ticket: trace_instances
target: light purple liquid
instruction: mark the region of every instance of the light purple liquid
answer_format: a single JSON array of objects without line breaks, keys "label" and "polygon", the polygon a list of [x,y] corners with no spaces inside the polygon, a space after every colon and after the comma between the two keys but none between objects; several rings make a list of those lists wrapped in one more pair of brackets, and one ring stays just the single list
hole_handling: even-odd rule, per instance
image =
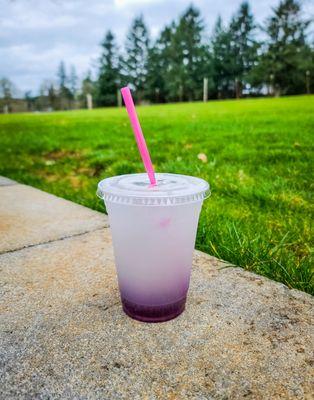
[{"label": "light purple liquid", "polygon": [[124,282],[123,278],[119,278],[119,284],[121,296],[121,300],[123,305],[123,310],[131,317],[138,320],[148,322],[163,322],[175,318],[184,311],[189,282],[189,275],[187,276],[181,276],[181,279],[176,279],[173,283],[169,280],[160,281],[158,285],[156,285],[157,279],[153,275],[151,282],[148,282],[145,288],[138,285],[130,285],[130,282]]},{"label": "light purple liquid", "polygon": [[184,311],[185,304],[189,283],[196,232],[202,201],[185,204],[166,206],[139,206],[106,202],[111,228],[119,286],[123,308],[126,314],[135,319],[147,322],[160,322],[173,319]]}]

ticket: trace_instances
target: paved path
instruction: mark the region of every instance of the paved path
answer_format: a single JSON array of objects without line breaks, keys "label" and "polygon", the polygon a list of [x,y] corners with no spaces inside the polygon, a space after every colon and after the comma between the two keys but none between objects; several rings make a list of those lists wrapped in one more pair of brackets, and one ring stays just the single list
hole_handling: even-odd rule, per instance
[{"label": "paved path", "polygon": [[310,399],[313,392],[313,297],[237,268],[224,268],[226,264],[200,252],[195,253],[190,294],[186,311],[177,319],[161,324],[144,324],[126,317],[121,310],[114,267],[110,233],[105,215],[29,187],[0,178],[0,260],[2,289],[1,298],[1,370],[0,397],[4,399],[241,399]]}]

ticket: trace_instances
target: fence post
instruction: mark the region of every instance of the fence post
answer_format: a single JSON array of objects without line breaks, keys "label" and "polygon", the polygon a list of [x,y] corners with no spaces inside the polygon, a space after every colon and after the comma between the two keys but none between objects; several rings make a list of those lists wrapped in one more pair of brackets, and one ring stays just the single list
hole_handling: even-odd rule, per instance
[{"label": "fence post", "polygon": [[207,102],[208,100],[208,78],[204,78],[203,81],[203,102]]},{"label": "fence post", "polygon": [[92,96],[91,94],[87,94],[86,96],[87,102],[87,107],[90,111],[93,107],[93,103]]}]

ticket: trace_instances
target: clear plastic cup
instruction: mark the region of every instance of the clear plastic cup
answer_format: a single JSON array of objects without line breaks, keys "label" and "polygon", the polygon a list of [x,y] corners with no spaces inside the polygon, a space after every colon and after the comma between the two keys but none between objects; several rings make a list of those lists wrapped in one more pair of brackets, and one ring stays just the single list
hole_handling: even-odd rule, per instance
[{"label": "clear plastic cup", "polygon": [[209,186],[207,182],[198,178],[181,175],[156,173],[157,186],[151,186],[147,174],[136,174],[117,176],[105,179],[98,183],[97,195],[104,200],[108,214],[112,236],[119,286],[123,308],[126,314],[135,319],[147,322],[162,322],[174,318],[184,311],[189,284],[193,253],[199,216],[203,201],[209,194]]}]

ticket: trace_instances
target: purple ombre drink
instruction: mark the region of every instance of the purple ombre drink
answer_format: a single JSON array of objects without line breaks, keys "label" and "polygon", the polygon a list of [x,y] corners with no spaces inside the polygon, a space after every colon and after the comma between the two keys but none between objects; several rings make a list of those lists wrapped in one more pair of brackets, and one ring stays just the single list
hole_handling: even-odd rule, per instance
[{"label": "purple ombre drink", "polygon": [[157,186],[151,186],[146,174],[133,174],[109,178],[100,182],[98,186],[98,195],[104,199],[108,213],[112,235],[120,292],[124,311],[131,317],[141,321],[150,322],[160,322],[169,320],[181,314],[184,309],[189,284],[193,253],[199,216],[203,201],[209,193],[209,184],[201,179],[193,177],[173,174],[156,174]]}]

